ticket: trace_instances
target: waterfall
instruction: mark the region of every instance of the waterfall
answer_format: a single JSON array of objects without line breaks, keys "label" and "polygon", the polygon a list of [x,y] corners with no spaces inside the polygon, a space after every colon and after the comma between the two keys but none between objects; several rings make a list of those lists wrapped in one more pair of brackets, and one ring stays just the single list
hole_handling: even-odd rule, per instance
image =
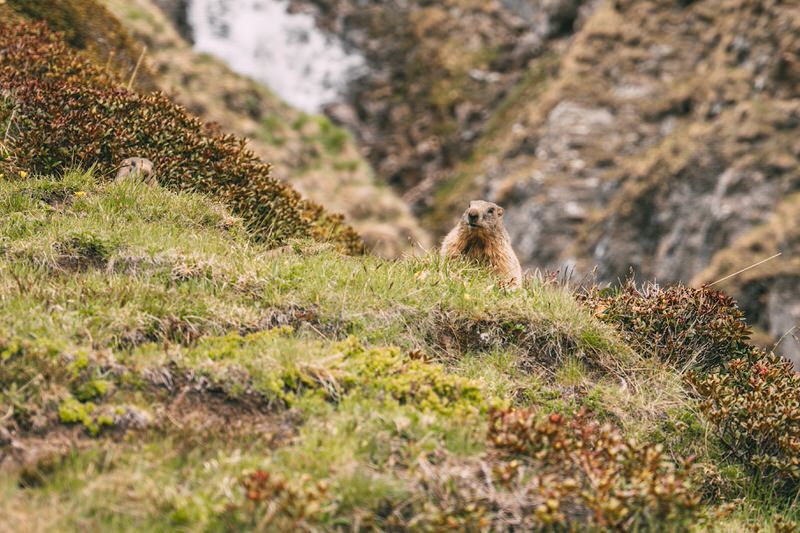
[{"label": "waterfall", "polygon": [[322,105],[339,100],[346,85],[365,65],[364,58],[360,54],[347,50],[340,39],[319,29],[311,15],[304,13],[288,13],[288,2],[281,0],[191,0],[188,15],[197,51],[207,53],[222,59],[235,71],[253,78],[265,84],[284,100],[293,106],[309,113],[318,112]]}]

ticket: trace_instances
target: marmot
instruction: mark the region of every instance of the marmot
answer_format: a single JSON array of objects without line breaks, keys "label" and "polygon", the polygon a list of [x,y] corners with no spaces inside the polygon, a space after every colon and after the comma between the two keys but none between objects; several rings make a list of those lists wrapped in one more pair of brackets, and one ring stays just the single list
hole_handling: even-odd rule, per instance
[{"label": "marmot", "polygon": [[137,157],[126,158],[120,165],[116,177],[116,182],[127,178],[131,176],[138,176],[149,184],[155,184],[155,179],[153,175],[154,165],[149,159]]},{"label": "marmot", "polygon": [[512,248],[510,237],[503,224],[504,209],[494,203],[479,200],[471,202],[458,223],[443,240],[441,252],[442,257],[451,257],[461,255],[472,258],[483,264],[490,266],[502,279],[504,284],[509,287],[518,287],[522,281],[522,271],[520,263]]}]

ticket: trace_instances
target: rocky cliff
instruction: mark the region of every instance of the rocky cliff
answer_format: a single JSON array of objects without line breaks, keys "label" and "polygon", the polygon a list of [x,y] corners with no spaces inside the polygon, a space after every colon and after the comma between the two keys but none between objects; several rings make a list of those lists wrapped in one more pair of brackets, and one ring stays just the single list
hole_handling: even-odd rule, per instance
[{"label": "rocky cliff", "polygon": [[[798,296],[788,266],[797,250],[787,218],[796,203],[786,198],[800,187],[800,145],[797,140],[800,123],[800,38],[800,9],[785,2],[753,3],[733,0],[725,2],[609,2],[599,7],[561,55],[559,71],[541,97],[525,103],[505,135],[516,138],[492,160],[483,160],[487,169],[473,190],[482,190],[509,206],[509,224],[518,247],[528,264],[557,266],[572,262],[584,273],[596,266],[599,279],[611,282],[633,270],[639,278],[654,278],[662,282],[711,282],[781,250],[782,276],[770,277],[760,268],[758,290],[748,285],[745,278],[734,278],[727,287],[747,308],[751,318],[776,339],[800,321],[795,304]],[[742,239],[751,243],[756,230],[764,243],[750,254],[731,252],[742,247]],[[782,345],[788,355],[799,355],[789,342]]]}]

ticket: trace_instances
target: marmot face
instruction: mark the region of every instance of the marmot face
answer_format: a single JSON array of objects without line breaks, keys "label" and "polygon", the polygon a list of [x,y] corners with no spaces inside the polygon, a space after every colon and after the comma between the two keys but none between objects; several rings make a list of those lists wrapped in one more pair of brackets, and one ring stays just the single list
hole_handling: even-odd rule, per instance
[{"label": "marmot face", "polygon": [[477,200],[470,202],[469,206],[462,216],[461,225],[468,233],[479,235],[484,232],[488,233],[492,233],[503,227],[502,217],[504,213],[504,209],[496,204],[491,202]]}]

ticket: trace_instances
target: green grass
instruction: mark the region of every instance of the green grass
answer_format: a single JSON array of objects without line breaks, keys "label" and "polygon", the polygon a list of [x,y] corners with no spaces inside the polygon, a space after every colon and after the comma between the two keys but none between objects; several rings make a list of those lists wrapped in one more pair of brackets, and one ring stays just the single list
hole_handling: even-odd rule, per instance
[{"label": "green grass", "polygon": [[[678,375],[655,361],[642,359],[574,299],[568,288],[532,279],[514,293],[499,289],[492,274],[469,263],[443,262],[435,255],[398,261],[341,255],[328,246],[300,241],[272,251],[250,238],[241,221],[204,196],[169,191],[134,181],[101,183],[91,172],[73,171],[62,176],[0,182],[0,427],[16,439],[20,452],[7,459],[11,474],[0,480],[0,513],[13,530],[196,531],[261,527],[267,529],[380,527],[422,511],[415,465],[440,455],[469,461],[486,455],[487,410],[497,406],[528,406],[567,414],[585,407],[623,428],[630,437],[662,439],[680,453],[692,446],[671,437],[692,412]],[[259,469],[280,477],[272,511],[249,503],[242,480]]]}]

